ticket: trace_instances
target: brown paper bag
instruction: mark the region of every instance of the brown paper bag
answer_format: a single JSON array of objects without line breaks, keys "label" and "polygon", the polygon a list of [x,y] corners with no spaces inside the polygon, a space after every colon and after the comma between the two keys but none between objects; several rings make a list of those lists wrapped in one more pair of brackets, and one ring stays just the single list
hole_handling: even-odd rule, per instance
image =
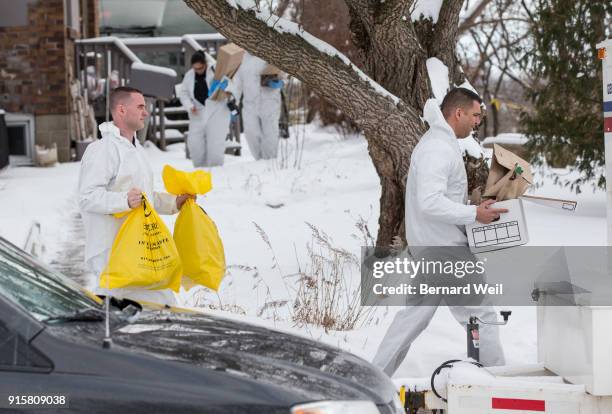
[{"label": "brown paper bag", "polygon": [[[232,78],[242,61],[245,52],[244,49],[233,43],[229,43],[219,48],[217,56],[217,62],[215,66],[214,80],[220,80],[225,76]],[[214,100],[221,100],[227,97],[227,94],[219,89],[217,89],[213,94],[211,98]]]},{"label": "brown paper bag", "polygon": [[493,152],[493,156],[484,194],[485,197],[494,197],[498,201],[513,199],[522,196],[533,181],[533,176],[530,164],[521,158],[497,144],[494,144]]},{"label": "brown paper bag", "polygon": [[261,75],[281,75],[281,70],[275,66],[271,64],[267,64],[267,65],[264,69],[260,74]]}]

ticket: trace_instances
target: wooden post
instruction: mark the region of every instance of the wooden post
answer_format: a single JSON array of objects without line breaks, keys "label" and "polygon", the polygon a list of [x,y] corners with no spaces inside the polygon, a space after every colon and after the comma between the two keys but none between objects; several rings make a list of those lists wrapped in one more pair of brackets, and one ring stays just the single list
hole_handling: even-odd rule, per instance
[{"label": "wooden post", "polygon": [[110,90],[111,76],[111,51],[107,45],[106,50],[106,66],[107,74],[106,72],[107,77],[106,84],[106,122],[110,122],[110,96],[111,88]]},{"label": "wooden post", "polygon": [[160,131],[159,148],[164,151],[166,150],[165,127],[165,113],[164,111],[165,107],[165,103],[163,100],[159,100],[159,117],[160,121],[159,123],[160,127]]},{"label": "wooden post", "polygon": [[155,144],[159,146],[159,143],[156,132],[157,130],[157,123],[156,119],[157,113],[157,101],[154,101],[153,103],[151,117],[151,126],[149,129],[151,135],[150,136],[150,140],[154,142]]},{"label": "wooden post", "polygon": [[74,78],[79,80],[81,85],[83,85],[83,83],[81,71],[81,66],[80,57],[81,49],[80,44],[75,42],[74,47],[74,56],[75,58],[74,65],[76,77],[75,75]]}]

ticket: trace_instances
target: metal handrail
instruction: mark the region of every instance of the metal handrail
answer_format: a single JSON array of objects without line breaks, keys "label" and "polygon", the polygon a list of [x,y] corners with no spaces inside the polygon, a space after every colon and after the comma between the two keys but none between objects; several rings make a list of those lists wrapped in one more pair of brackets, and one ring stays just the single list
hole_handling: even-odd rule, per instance
[{"label": "metal handrail", "polygon": [[[137,70],[141,72],[162,73],[168,76],[176,78],[177,76],[176,71],[170,68],[154,65],[144,63],[128,46],[123,40],[114,36],[105,36],[105,37],[82,39],[76,40],[76,71],[83,87],[83,94],[88,95],[87,76],[81,68],[83,62],[85,66],[88,64],[87,60],[88,52],[92,51],[96,57],[99,52],[99,48],[103,48],[103,64],[105,67],[104,71],[106,75],[106,86],[105,97],[110,96],[111,74],[115,68],[117,71],[119,84],[122,85],[129,83],[133,71]],[[110,120],[110,111],[109,100],[106,98],[105,103],[106,120]],[[97,73],[99,66],[96,59],[94,66]],[[163,149],[165,139],[162,133],[161,145]],[[159,100],[158,96],[155,100]]]},{"label": "metal handrail", "polygon": [[132,63],[137,62],[143,63],[126,45],[123,41],[118,38],[114,36],[106,36],[104,37],[75,40],[77,44],[112,44],[118,48]]},{"label": "metal handrail", "polygon": [[103,45],[113,44],[131,63],[132,68],[136,66],[140,69],[153,71],[170,73],[176,76],[176,72],[172,69],[156,65],[145,64],[135,53],[131,51],[124,41],[114,36],[85,39],[80,39],[75,42],[78,44]]},{"label": "metal handrail", "polygon": [[[120,38],[113,36],[107,36],[96,38],[76,40],[76,72],[83,86],[82,92],[87,95],[87,75],[83,69],[92,63],[88,58],[93,51],[96,57],[93,62],[96,80],[106,78],[106,96],[110,96],[111,73],[117,73],[119,85],[129,84],[135,70],[162,73],[176,77],[181,68],[169,68],[145,63],[134,53],[140,51],[174,51],[181,54],[185,65],[185,71],[189,69],[191,57],[196,51],[202,50],[206,52],[216,50],[228,40],[222,35],[217,33],[211,34],[188,34],[181,36],[158,37],[152,38]],[[158,126],[153,117],[152,126],[153,136],[161,147],[165,146],[163,114]],[[106,109],[106,119],[110,118],[109,101],[105,100],[106,108],[99,106],[97,113],[101,114],[104,109]],[[164,103],[157,99],[154,107],[159,107],[160,112],[164,112]],[[156,139],[155,132],[157,128],[161,129],[160,139]],[[208,54],[207,59],[213,59]]]}]

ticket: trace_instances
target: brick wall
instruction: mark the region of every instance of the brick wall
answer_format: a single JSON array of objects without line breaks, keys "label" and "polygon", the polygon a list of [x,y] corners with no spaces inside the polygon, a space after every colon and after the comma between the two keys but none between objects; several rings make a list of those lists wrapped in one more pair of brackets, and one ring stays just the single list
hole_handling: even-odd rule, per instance
[{"label": "brick wall", "polygon": [[[67,27],[65,21],[65,0],[39,0],[28,3],[28,25],[21,26],[0,27],[0,95],[0,106],[8,112],[35,114],[36,130],[36,143],[43,145],[57,144],[61,162],[70,160],[70,95],[68,79],[68,70],[74,63],[74,41],[82,35],[78,32]],[[98,0],[80,0],[82,17],[82,24],[90,37],[97,37],[99,20]]]},{"label": "brick wall", "polygon": [[30,113],[37,115],[64,114],[68,113],[68,92],[66,78],[66,63],[64,12],[64,0],[40,0],[28,5],[28,25],[19,27],[0,27],[0,62],[4,62],[4,69],[8,74],[0,84],[1,103],[6,111]]}]

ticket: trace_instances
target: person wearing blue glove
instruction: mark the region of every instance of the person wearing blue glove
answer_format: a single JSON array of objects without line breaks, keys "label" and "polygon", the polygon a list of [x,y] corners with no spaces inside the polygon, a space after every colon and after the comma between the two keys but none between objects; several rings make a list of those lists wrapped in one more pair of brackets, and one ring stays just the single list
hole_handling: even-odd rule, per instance
[{"label": "person wearing blue glove", "polygon": [[279,79],[268,79],[266,83],[266,86],[273,89],[283,89],[281,88],[285,85],[284,84],[283,80]]},{"label": "person wearing blue glove", "polygon": [[232,81],[237,101],[243,96],[242,117],[245,135],[249,149],[255,160],[276,158],[279,139],[279,120],[281,112],[281,90],[284,82],[278,78],[278,70],[271,71],[269,65],[258,57],[245,53],[242,63]]},{"label": "person wearing blue glove", "polygon": [[179,86],[177,94],[183,106],[187,109],[189,116],[189,129],[187,137],[187,144],[194,167],[207,167],[223,165],[225,150],[225,142],[229,129],[230,110],[227,106],[227,99],[215,100],[211,98],[217,89],[226,90],[229,85],[228,79],[214,80],[214,59],[202,51],[197,51],[191,58],[191,69],[186,73],[182,82]]}]

